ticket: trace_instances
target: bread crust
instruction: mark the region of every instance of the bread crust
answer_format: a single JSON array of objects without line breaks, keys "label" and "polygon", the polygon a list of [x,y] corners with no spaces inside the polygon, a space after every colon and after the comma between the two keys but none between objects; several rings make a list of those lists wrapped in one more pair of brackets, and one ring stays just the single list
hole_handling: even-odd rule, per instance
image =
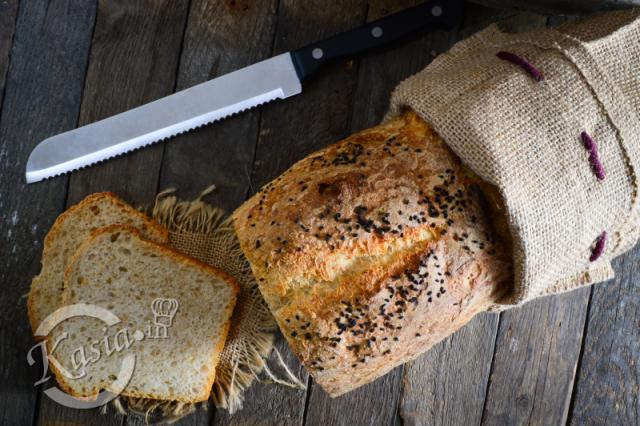
[{"label": "bread crust", "polygon": [[168,241],[168,232],[167,228],[150,218],[142,212],[134,208],[124,201],[114,193],[109,191],[90,194],[78,203],[72,206],[58,216],[44,240],[43,257],[50,248],[50,241],[57,237],[63,223],[71,217],[78,211],[92,204],[101,199],[110,199],[115,205],[129,210],[131,214],[138,217],[144,221],[149,227],[153,228],[154,233],[158,234],[165,242]]},{"label": "bread crust", "polygon": [[263,188],[233,214],[235,230],[262,292],[289,344],[318,383],[334,397],[375,379],[397,365],[414,358],[467,322],[476,313],[485,309],[507,289],[511,276],[510,252],[494,229],[494,221],[502,221],[483,194],[483,182],[463,165],[433,130],[413,112],[408,113],[383,125],[366,130],[306,157]]},{"label": "bread crust", "polygon": [[[115,224],[94,230],[89,238],[82,243],[73,256],[65,272],[65,283],[67,283],[76,263],[92,245],[94,241],[102,235],[114,232],[128,232],[137,237],[140,241],[180,263],[194,266],[211,275],[215,276],[229,285],[232,291],[233,295],[225,309],[225,315],[228,319],[222,327],[221,337],[214,350],[214,365],[211,372],[207,377],[207,385],[203,389],[202,394],[191,398],[187,398],[180,395],[173,395],[170,399],[163,395],[129,390],[125,388],[120,395],[140,398],[178,401],[188,403],[194,403],[208,400],[215,378],[216,369],[220,354],[224,347],[230,326],[232,313],[235,306],[240,289],[240,285],[235,278],[198,260],[188,256],[168,246],[144,239],[139,230],[133,226]],[[97,397],[97,392],[87,395],[76,392],[64,380],[64,375],[55,367],[54,363],[50,363],[58,383],[63,390],[74,397],[91,399]],[[47,353],[51,353],[52,347],[52,341],[47,340]],[[69,301],[65,291],[63,299],[63,305]]]},{"label": "bread crust", "polygon": [[[136,216],[152,230],[148,233],[158,235],[158,241],[168,242],[168,230],[162,225],[146,216],[145,214],[135,209],[126,203],[112,192],[100,192],[91,194],[78,203],[72,206],[60,215],[57,218],[44,239],[43,250],[41,261],[42,267],[44,267],[44,261],[48,256],[52,245],[52,241],[59,237],[63,224],[68,220],[72,219],[77,212],[103,199],[110,199],[115,205],[128,210],[131,215]],[[34,301],[36,294],[34,291],[34,282],[41,276],[39,275],[33,278],[27,302],[27,312],[32,331],[36,330],[40,323],[35,312]]]}]

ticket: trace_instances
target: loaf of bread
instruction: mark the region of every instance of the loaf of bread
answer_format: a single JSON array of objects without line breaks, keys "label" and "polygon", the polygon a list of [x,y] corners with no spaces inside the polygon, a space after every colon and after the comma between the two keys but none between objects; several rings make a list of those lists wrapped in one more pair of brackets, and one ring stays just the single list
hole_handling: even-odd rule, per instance
[{"label": "loaf of bread", "polygon": [[[145,398],[186,402],[200,402],[209,397],[215,376],[216,367],[227,336],[231,317],[240,285],[229,276],[166,246],[143,239],[139,231],[129,226],[113,225],[96,230],[76,251],[65,273],[62,303],[66,306],[87,304],[92,314],[100,313],[93,306],[105,309],[121,321],[105,328],[105,319],[74,315],[57,325],[47,343],[51,366],[61,387],[75,397],[93,398],[102,390],[111,388],[123,374],[121,395]],[[134,355],[135,364],[128,382],[125,372],[125,357]]]},{"label": "loaf of bread", "polygon": [[332,396],[337,396],[373,380],[400,364],[414,358],[456,330],[507,292],[512,284],[512,271],[507,228],[501,219],[499,197],[496,192],[463,166],[434,131],[414,113],[408,112],[399,118],[356,134],[305,158],[263,188],[232,215],[236,232],[264,296],[289,344],[316,381]]}]

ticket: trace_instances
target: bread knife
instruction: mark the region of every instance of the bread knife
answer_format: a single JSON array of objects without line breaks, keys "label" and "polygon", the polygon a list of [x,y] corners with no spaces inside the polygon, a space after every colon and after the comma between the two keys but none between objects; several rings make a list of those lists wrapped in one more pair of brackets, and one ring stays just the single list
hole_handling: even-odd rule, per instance
[{"label": "bread knife", "polygon": [[274,100],[287,98],[301,93],[303,83],[325,63],[337,59],[350,57],[379,47],[425,30],[451,30],[461,21],[463,0],[432,0],[293,51],[281,54],[114,116],[46,139],[36,146],[29,156],[26,167],[26,182],[32,183],[73,171],[175,136]]}]

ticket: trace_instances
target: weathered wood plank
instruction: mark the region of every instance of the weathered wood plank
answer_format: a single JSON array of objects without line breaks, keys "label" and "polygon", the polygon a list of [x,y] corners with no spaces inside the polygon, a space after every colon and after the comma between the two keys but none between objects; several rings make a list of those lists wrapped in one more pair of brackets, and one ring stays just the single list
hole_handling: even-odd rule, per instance
[{"label": "weathered wood plank", "polygon": [[[175,81],[186,17],[188,3],[180,0],[100,0],[80,118],[81,126],[129,109],[172,93],[175,87]],[[146,148],[74,173],[70,180],[68,203],[73,204],[93,192],[107,190],[114,191],[132,203],[150,203],[156,192],[163,149],[163,144],[156,144]]]},{"label": "weathered wood plank", "polygon": [[18,8],[18,0],[2,0],[0,3],[0,105],[1,107],[4,91],[6,74],[9,66],[10,52],[12,44],[15,27]]},{"label": "weathered wood plank", "polygon": [[[582,339],[587,303],[589,295],[588,290],[582,289],[562,296],[545,298],[532,302],[519,309],[502,313],[496,345],[483,422],[490,424],[519,424],[531,422],[546,424],[559,424],[566,421]],[[544,18],[531,19],[531,15],[517,15],[501,26],[510,31],[523,31],[543,24]],[[557,24],[561,19],[556,18],[548,20],[547,24]]]},{"label": "weathered wood plank", "polygon": [[[447,49],[455,38],[452,33],[438,32],[420,36],[415,39],[367,56],[354,65],[358,70],[357,88],[352,108],[350,132],[355,132],[376,125],[383,117],[388,107],[388,102],[391,91],[400,81],[421,69],[434,57],[434,52]],[[398,367],[383,377],[361,388],[332,400],[317,384],[313,382],[308,405],[307,424],[317,425],[332,424],[374,425],[383,424],[391,424],[395,420],[402,381],[402,367]],[[371,21],[422,2],[418,0],[391,1],[386,0],[369,1],[367,20]]]},{"label": "weathered wood plank", "polygon": [[[253,173],[255,189],[276,177],[304,156],[331,143],[338,141],[349,133],[348,125],[354,91],[355,75],[354,69],[345,63],[329,65],[305,84],[303,94],[284,101],[264,106],[261,133],[258,143]],[[303,4],[286,0],[280,2],[278,24],[274,54],[281,53],[351,28],[363,23],[365,19],[364,12],[365,7],[362,1],[352,0],[348,2],[307,2]]]},{"label": "weathered wood plank", "polygon": [[570,423],[576,425],[590,424],[625,425],[638,424],[640,417],[640,323],[640,288],[637,284],[640,280],[640,246],[614,261],[616,276],[614,280],[594,285],[587,315],[586,330],[573,398]]},{"label": "weathered wood plank", "polygon": [[41,395],[40,407],[38,421],[37,425],[48,426],[71,425],[111,426],[118,426],[123,424],[124,417],[118,414],[113,406],[109,405],[104,413],[100,413],[98,409],[84,410],[68,408],[51,400],[46,395]]},{"label": "weathered wood plank", "polygon": [[538,424],[563,424],[567,419],[570,397],[581,344],[589,290],[585,288],[562,295],[535,300],[520,308],[504,312],[501,317],[483,420],[484,424],[527,424],[531,422]]},{"label": "weathered wood plank", "polygon": [[[206,199],[213,204],[231,211],[244,200],[250,188],[250,175],[258,133],[261,109],[255,109],[177,138],[166,144],[161,173],[160,188],[176,187],[183,198],[194,197],[208,185],[215,184],[218,189]],[[193,1],[186,31],[178,76],[178,89],[186,88],[261,60],[271,55],[277,16],[277,0],[223,2]]]},{"label": "weathered wood plank", "polygon": [[[431,425],[450,424],[479,423],[482,415],[498,322],[497,314],[482,314],[475,318],[458,332],[441,343],[416,360],[407,364],[404,369],[403,388],[398,413],[403,424]],[[510,23],[520,15],[513,17],[511,12],[493,10],[474,5],[468,5],[462,25],[457,34],[457,39],[462,39],[481,29],[492,22],[499,21]]]},{"label": "weathered wood plank", "polygon": [[[324,68],[318,76],[305,84],[303,95],[263,107],[261,130],[256,152],[256,158],[252,174],[254,190],[276,177],[295,162],[311,152],[345,137],[349,132],[349,120],[355,86],[355,69],[342,63]],[[360,0],[298,2],[288,0],[280,2],[274,54],[296,48],[363,23],[365,19],[365,2]],[[306,391],[297,391],[277,386],[256,384],[248,393],[245,408],[232,419],[241,424],[255,421],[261,424],[283,424],[298,425],[303,422],[306,395]],[[279,334],[277,346],[293,369],[305,382],[308,377]]]},{"label": "weathered wood plank", "polygon": [[[187,13],[187,3],[177,0],[100,0],[80,113],[80,125],[95,121],[169,94],[173,92],[183,32]],[[151,203],[156,192],[162,151],[159,145],[74,173],[70,179],[67,205],[74,204],[90,193],[105,190],[113,191],[135,204]],[[124,419],[110,410],[111,415],[103,416],[97,410],[85,411],[66,409],[43,397],[40,413],[40,422],[44,424],[54,424],[62,422],[121,424]]]},{"label": "weathered wood plank", "polygon": [[[208,185],[216,184],[217,190],[206,199],[214,205],[231,211],[243,201],[250,189],[250,176],[259,129],[259,120],[261,109],[257,109],[237,116],[179,137],[165,145],[159,188],[176,187],[183,198],[194,197]],[[255,2],[213,2],[205,0],[197,0],[192,2],[184,39],[178,76],[178,89],[183,89],[271,56],[277,16],[277,0],[263,0]],[[236,420],[223,410],[214,412],[211,407],[210,414],[215,424],[229,424]],[[267,407],[272,401],[255,401],[261,396],[250,394],[247,399],[257,406]],[[196,416],[204,416],[199,412]]]},{"label": "weathered wood plank", "polygon": [[180,426],[196,426],[209,425],[213,416],[210,404],[205,402],[195,406],[193,411],[177,420],[173,419],[169,419],[168,421],[157,421],[162,419],[159,414],[157,418],[152,415],[147,420],[144,415],[136,413],[130,413],[124,419],[123,426],[148,426],[151,424],[168,424]]},{"label": "weathered wood plank", "polygon": [[[456,31],[445,32],[438,31],[425,33],[380,51],[369,54],[359,61],[357,90],[352,113],[351,131],[355,132],[378,124],[383,118],[388,108],[391,92],[399,82],[425,67],[436,55],[449,48],[455,40]],[[398,12],[423,2],[419,0],[405,0],[401,1],[383,0],[369,0],[367,21],[378,19],[390,13]]]},{"label": "weathered wood plank", "polygon": [[[245,394],[244,408],[231,416],[220,410],[216,411],[215,424],[232,426],[239,425],[302,425],[305,401],[305,391],[286,387],[277,384],[254,382]],[[284,361],[296,376],[303,379],[302,382],[306,384],[307,374],[282,337],[278,336],[275,343],[275,347],[282,355]],[[268,362],[276,376],[286,378],[285,373],[279,368],[273,366],[277,365],[278,359],[273,351]]]},{"label": "weathered wood plank", "polygon": [[[1,67],[8,68],[0,126],[0,278],[3,290],[0,295],[0,389],[0,424],[33,424],[38,389],[32,386],[42,373],[38,368],[30,368],[26,362],[26,354],[33,343],[26,313],[26,297],[31,279],[40,269],[39,261],[44,234],[64,205],[66,178],[26,186],[24,178],[26,161],[30,152],[42,139],[75,126],[78,114],[95,13],[94,1],[56,1],[55,3],[25,1],[21,3],[15,23],[15,2],[1,3],[0,14],[8,13],[0,19],[2,37]],[[10,64],[6,63],[6,38],[14,21],[15,27]]]},{"label": "weathered wood plank", "polygon": [[402,392],[398,414],[404,425],[415,425],[478,424],[482,415],[495,340],[498,318],[495,314],[483,313],[474,318],[470,323],[417,359],[405,365]]}]

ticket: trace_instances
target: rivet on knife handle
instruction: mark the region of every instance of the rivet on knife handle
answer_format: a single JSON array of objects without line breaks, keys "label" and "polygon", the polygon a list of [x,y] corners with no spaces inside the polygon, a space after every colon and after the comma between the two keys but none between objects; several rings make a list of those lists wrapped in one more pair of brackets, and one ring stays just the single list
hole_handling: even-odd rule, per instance
[{"label": "rivet on knife handle", "polygon": [[304,80],[316,71],[319,66],[329,61],[354,55],[376,48],[424,30],[438,29],[443,30],[450,30],[458,24],[462,16],[463,1],[459,0],[436,0],[423,3],[419,5],[385,17],[362,26],[339,34],[291,52],[294,64],[300,80]]}]

